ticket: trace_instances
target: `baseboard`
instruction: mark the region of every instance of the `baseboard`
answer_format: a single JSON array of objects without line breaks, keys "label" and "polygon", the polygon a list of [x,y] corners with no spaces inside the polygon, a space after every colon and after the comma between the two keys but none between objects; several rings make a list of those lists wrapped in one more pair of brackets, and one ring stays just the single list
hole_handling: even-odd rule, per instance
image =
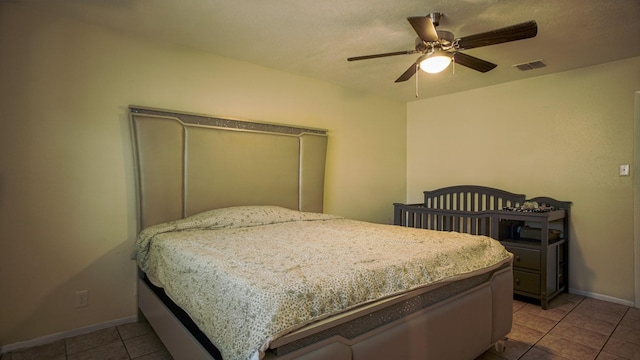
[{"label": "baseboard", "polygon": [[137,316],[130,316],[106,322],[105,322],[63,332],[53,334],[26,341],[5,345],[0,348],[0,354],[2,354],[20,349],[43,345],[67,338],[76,336],[120,325],[137,321]]},{"label": "baseboard", "polygon": [[569,293],[570,293],[596,299],[618,304],[631,307],[635,307],[634,302],[613,297],[605,295],[589,292],[577,289],[569,289]]}]

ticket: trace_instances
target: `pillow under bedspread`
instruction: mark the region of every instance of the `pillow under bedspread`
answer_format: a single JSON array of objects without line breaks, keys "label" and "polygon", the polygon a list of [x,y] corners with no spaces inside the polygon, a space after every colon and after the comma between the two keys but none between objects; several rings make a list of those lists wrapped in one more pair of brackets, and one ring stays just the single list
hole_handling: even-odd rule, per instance
[{"label": "pillow under bedspread", "polygon": [[281,216],[278,220],[227,224],[220,226],[218,220],[208,220],[206,215],[152,227],[140,234],[135,248],[139,265],[156,285],[163,287],[172,300],[185,310],[199,327],[217,346],[225,360],[260,358],[271,341],[302,326],[363,304],[438,282],[463,278],[476,271],[504,262],[510,255],[500,243],[488,237],[368,223],[321,214],[295,212],[294,217]]}]

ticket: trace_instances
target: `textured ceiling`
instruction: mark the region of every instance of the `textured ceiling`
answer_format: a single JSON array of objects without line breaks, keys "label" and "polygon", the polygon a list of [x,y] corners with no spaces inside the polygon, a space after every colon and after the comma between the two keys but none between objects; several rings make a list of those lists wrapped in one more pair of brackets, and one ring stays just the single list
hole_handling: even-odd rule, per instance
[{"label": "textured ceiling", "polygon": [[[496,69],[483,74],[459,65],[437,75],[420,74],[418,90],[421,99],[546,74],[599,64],[640,55],[640,0],[442,0],[426,1],[404,0],[327,0],[321,1],[295,0],[0,0],[26,6],[36,6],[115,29],[169,42],[182,44],[215,54],[317,79],[403,101],[416,100],[416,77],[404,83],[394,82],[415,60],[419,55],[405,55],[347,63],[347,57],[413,49],[416,35],[406,18],[412,16],[422,16],[435,11],[445,13],[437,29],[452,31],[458,38],[531,20],[537,20],[539,34],[535,38],[469,50],[464,53],[498,64]],[[542,59],[547,67],[523,72],[512,65]]]}]

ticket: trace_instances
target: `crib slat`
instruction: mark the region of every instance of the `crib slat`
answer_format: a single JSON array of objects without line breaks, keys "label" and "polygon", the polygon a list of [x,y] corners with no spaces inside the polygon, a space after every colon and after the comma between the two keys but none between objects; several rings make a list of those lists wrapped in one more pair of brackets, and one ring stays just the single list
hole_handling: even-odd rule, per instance
[{"label": "crib slat", "polygon": [[491,217],[493,212],[501,210],[504,206],[518,206],[524,203],[526,195],[512,193],[497,189],[481,186],[464,185],[443,188],[431,191],[424,191],[424,202],[420,204],[394,204],[394,225],[445,231],[452,231],[491,236]]}]

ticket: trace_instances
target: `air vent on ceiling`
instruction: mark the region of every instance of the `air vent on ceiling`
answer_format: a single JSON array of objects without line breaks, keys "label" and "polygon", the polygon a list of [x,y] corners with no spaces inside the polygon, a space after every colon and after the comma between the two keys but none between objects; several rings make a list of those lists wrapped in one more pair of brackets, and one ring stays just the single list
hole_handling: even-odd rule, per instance
[{"label": "air vent on ceiling", "polygon": [[547,65],[541,60],[537,60],[529,62],[520,64],[512,65],[522,71],[526,71],[544,67]]}]

